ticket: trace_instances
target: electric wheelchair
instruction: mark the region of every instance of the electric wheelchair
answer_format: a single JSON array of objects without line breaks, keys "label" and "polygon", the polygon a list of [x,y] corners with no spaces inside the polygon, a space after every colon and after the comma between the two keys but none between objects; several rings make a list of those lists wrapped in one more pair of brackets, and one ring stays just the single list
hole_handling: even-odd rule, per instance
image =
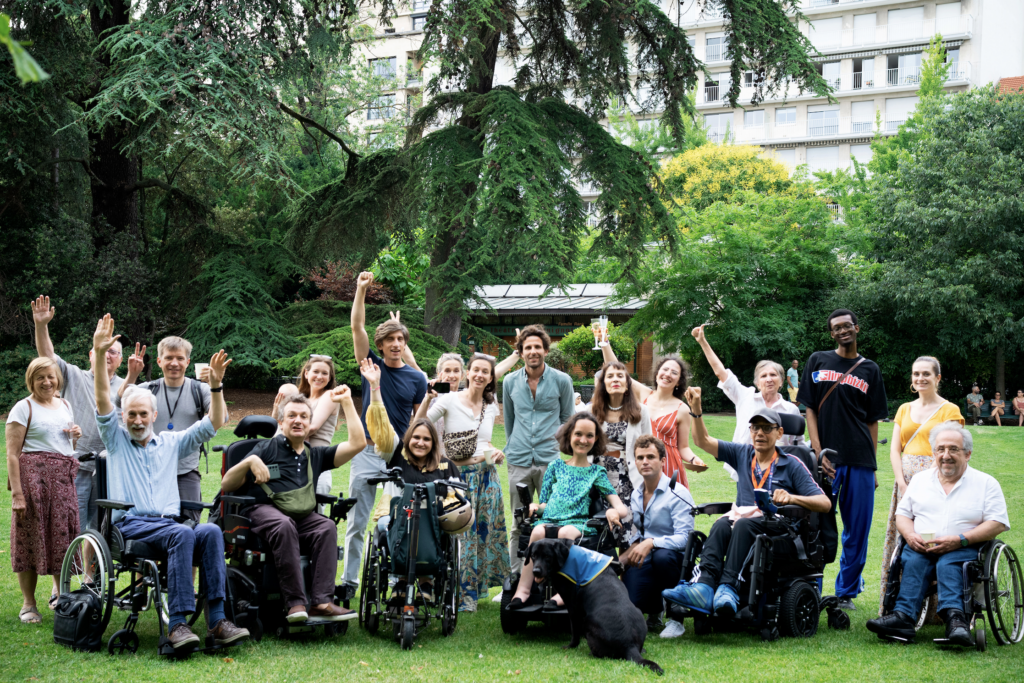
[{"label": "electric wheelchair", "polygon": [[[403,493],[391,499],[390,517],[379,520],[367,545],[362,576],[359,609],[360,624],[371,634],[378,633],[382,619],[390,622],[393,637],[400,642],[403,650],[412,649],[416,635],[434,619],[441,620],[441,633],[445,638],[456,631],[460,594],[459,567],[459,544],[457,536],[440,530],[439,519],[445,508],[445,500],[450,493],[463,504],[467,501],[460,493],[468,488],[464,483],[447,480],[405,485],[400,468],[395,467],[380,476],[368,479],[370,485],[393,483]],[[418,579],[433,578],[432,595],[426,596]]]},{"label": "electric wheelchair", "polygon": [[[817,633],[821,611],[827,611],[829,628],[844,630],[850,629],[850,617],[839,608],[836,596],[822,597],[820,589],[824,567],[835,559],[838,543],[834,513],[835,504],[830,483],[821,470],[820,460],[807,446],[784,446],[780,450],[801,459],[814,480],[833,501],[833,509],[828,513],[817,513],[796,505],[776,506],[768,500],[759,503],[769,531],[757,536],[745,562],[740,591],[740,608],[732,618],[722,618],[697,612],[669,603],[667,612],[670,617],[681,622],[684,617],[693,617],[694,632],[700,636],[716,631],[732,632],[746,630],[758,631],[764,641],[775,641],[781,636],[810,637]],[[699,560],[707,535],[695,529],[689,536],[685,552],[681,580],[694,581],[699,577]],[[780,412],[784,435],[800,435],[804,434],[804,418]],[[710,503],[690,509],[692,515],[722,515],[731,511],[732,503]],[[821,455],[836,455],[827,449]]]},{"label": "electric wheelchair", "polygon": [[[99,529],[89,528],[74,539],[66,552],[61,571],[59,585],[60,593],[87,592],[97,597],[102,605],[100,621],[95,627],[100,633],[105,631],[115,607],[128,613],[123,627],[115,632],[106,643],[109,654],[136,653],[140,642],[136,629],[140,613],[155,607],[159,631],[158,651],[160,655],[184,658],[195,652],[215,653],[233,645],[216,645],[208,635],[203,647],[174,649],[168,639],[169,608],[165,588],[167,584],[166,554],[141,541],[125,539],[112,520],[113,510],[127,511],[134,506],[133,502],[107,499],[107,458],[89,454],[79,457],[80,461],[96,460],[97,504],[100,510]],[[201,575],[194,610],[187,622],[190,629],[204,612],[205,589]],[[181,501],[182,510],[211,509],[212,503]]]},{"label": "electric wheelchair", "polygon": [[[241,513],[256,501],[253,497],[220,493],[215,501],[216,508],[210,519],[223,530],[226,559],[227,592],[226,611],[228,618],[238,626],[249,629],[252,640],[260,641],[265,633],[272,632],[278,637],[311,633],[320,629],[329,637],[347,632],[348,622],[325,622],[314,620],[290,624],[286,619],[275,563],[267,545],[259,536],[251,531],[251,520]],[[222,452],[222,475],[249,455],[259,442],[259,437],[272,438],[277,432],[278,424],[271,416],[252,415],[244,417],[233,431],[240,440],[225,446],[214,446],[214,451]],[[335,496],[316,494],[317,503],[328,507],[326,516],[337,524],[355,504],[355,499],[340,500]],[[335,599],[347,609],[352,596],[351,590],[342,584],[335,587]],[[304,584],[307,588],[311,582],[308,556],[300,555]],[[338,560],[343,561],[343,546],[338,546]]]},{"label": "electric wheelchair", "polygon": [[[977,558],[963,563],[964,580],[963,585],[964,612],[974,636],[975,649],[985,651],[987,644],[985,621],[987,616],[988,626],[999,645],[1017,644],[1024,636],[1024,579],[1019,561],[1013,549],[996,538],[980,546]],[[888,580],[884,589],[883,616],[893,612],[899,595],[902,575],[902,557],[905,541],[900,537],[890,560]],[[926,621],[929,601],[937,601],[937,584],[933,583],[927,591],[916,626],[919,631]],[[879,639],[910,643],[915,641],[879,634]],[[938,645],[950,645],[944,637],[933,640]]]},{"label": "electric wheelchair", "polygon": [[[556,609],[545,608],[544,604],[553,598],[553,582],[547,581],[540,585],[534,583],[529,604],[514,611],[508,608],[515,594],[520,575],[514,573],[504,581],[501,597],[500,623],[503,632],[512,635],[523,631],[530,622],[541,622],[545,625],[565,630],[570,628],[569,612],[564,606]],[[621,575],[621,567],[617,560],[617,552],[624,543],[617,542],[606,519],[608,504],[600,490],[595,487],[589,492],[590,502],[587,526],[596,530],[595,534],[582,536],[574,541],[576,545],[616,558],[611,566]],[[520,483],[516,488],[522,506],[514,510],[514,520],[520,531],[517,553],[518,558],[525,558],[530,539],[538,513],[529,514],[529,506],[533,501],[527,485]],[[545,525],[545,538],[558,538],[559,525]]]}]

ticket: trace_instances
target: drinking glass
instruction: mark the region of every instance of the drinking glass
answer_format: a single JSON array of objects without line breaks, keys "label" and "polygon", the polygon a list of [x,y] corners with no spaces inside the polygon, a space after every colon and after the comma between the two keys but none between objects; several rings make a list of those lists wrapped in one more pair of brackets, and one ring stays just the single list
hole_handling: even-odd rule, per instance
[{"label": "drinking glass", "polygon": [[592,332],[594,336],[594,346],[592,350],[600,351],[600,347],[598,343],[600,336],[602,327],[601,326],[601,318],[595,318],[591,320],[591,326]]}]

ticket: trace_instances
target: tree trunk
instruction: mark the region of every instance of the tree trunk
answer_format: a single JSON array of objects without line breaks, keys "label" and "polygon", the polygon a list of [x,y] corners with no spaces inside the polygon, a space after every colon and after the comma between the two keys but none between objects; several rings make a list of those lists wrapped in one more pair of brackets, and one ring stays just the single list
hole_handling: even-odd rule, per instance
[{"label": "tree trunk", "polygon": [[1004,401],[1006,396],[1005,381],[1005,368],[1004,345],[1001,343],[996,346],[995,370],[996,368],[996,390],[1000,393]]}]

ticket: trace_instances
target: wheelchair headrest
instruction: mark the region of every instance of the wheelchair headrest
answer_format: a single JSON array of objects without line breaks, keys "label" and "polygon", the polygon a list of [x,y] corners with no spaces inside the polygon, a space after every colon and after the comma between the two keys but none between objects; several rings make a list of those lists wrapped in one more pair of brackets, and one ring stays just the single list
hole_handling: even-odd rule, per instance
[{"label": "wheelchair headrest", "polygon": [[242,418],[234,431],[234,435],[240,438],[247,439],[253,439],[258,437],[271,438],[277,433],[278,428],[278,424],[272,417],[263,415],[251,415]]},{"label": "wheelchair headrest", "polygon": [[795,415],[788,413],[778,412],[784,435],[801,436],[805,433],[805,421],[803,417],[799,415]]}]

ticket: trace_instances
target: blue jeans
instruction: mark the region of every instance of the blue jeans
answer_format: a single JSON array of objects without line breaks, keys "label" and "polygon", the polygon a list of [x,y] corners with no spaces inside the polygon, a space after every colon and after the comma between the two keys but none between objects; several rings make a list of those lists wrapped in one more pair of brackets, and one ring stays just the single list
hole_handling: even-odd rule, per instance
[{"label": "blue jeans", "polygon": [[171,618],[195,612],[195,597],[192,579],[192,566],[199,565],[200,577],[205,586],[207,600],[211,602],[223,600],[225,596],[225,563],[222,531],[215,524],[199,524],[193,530],[170,519],[133,516],[125,516],[116,524],[126,539],[141,541],[166,553],[167,585],[165,589]]},{"label": "blue jeans", "polygon": [[642,565],[629,567],[625,570],[622,580],[626,587],[631,601],[641,612],[654,617],[663,611],[662,591],[677,586],[682,571],[683,553],[672,549],[655,548],[645,559]]},{"label": "blue jeans", "polygon": [[899,596],[894,609],[917,620],[926,592],[932,581],[936,579],[938,586],[938,600],[937,613],[950,608],[965,611],[963,584],[963,563],[977,559],[979,549],[970,547],[962,548],[940,555],[922,554],[915,551],[909,545],[904,547],[901,557],[903,565]]},{"label": "blue jeans", "polygon": [[841,536],[842,548],[839,571],[835,584],[835,595],[841,598],[855,598],[863,589],[862,573],[867,559],[868,544],[873,512],[875,485],[874,471],[867,467],[853,466],[837,466],[833,489],[837,496],[837,503],[843,522],[843,531]]}]

